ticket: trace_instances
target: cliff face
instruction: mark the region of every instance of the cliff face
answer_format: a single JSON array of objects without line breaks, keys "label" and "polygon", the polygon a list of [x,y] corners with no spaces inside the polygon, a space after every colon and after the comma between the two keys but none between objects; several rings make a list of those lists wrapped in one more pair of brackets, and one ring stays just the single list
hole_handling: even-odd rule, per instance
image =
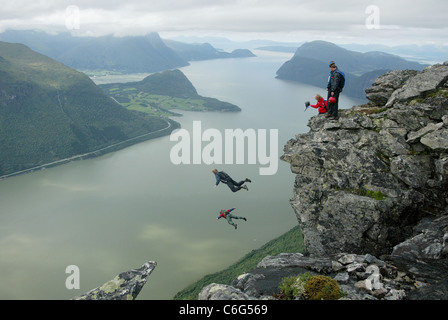
[{"label": "cliff face", "polygon": [[[326,256],[337,252],[368,253],[375,255],[390,254],[395,246],[414,236],[414,228],[424,218],[432,220],[447,214],[448,190],[448,63],[429,67],[422,71],[392,71],[378,78],[366,92],[370,103],[342,111],[339,121],[330,121],[320,115],[309,119],[309,133],[298,135],[286,144],[282,159],[290,163],[292,172],[296,174],[293,198],[291,202],[304,235],[306,253],[312,256]],[[441,256],[439,251],[435,256]]]},{"label": "cliff face", "polygon": [[[448,299],[448,61],[441,65],[435,65],[420,71],[392,71],[378,78],[366,92],[369,103],[341,111],[338,121],[330,121],[320,114],[309,120],[310,132],[298,135],[286,143],[282,159],[291,164],[291,170],[295,175],[294,194],[291,201],[304,237],[305,253],[286,253],[263,259],[254,270],[235,279],[231,286],[209,284],[199,295],[199,299],[273,299],[273,294],[278,293],[281,279],[306,272],[331,276],[346,294],[343,299],[378,299],[393,300]],[[376,270],[376,282],[372,283],[372,270]]]}]

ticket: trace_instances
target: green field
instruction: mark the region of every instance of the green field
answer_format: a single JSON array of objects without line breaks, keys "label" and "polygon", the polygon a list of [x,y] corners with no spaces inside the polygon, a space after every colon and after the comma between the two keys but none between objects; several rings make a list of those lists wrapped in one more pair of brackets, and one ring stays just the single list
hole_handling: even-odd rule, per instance
[{"label": "green field", "polygon": [[[141,91],[137,91],[137,89],[126,89],[127,98],[118,100],[121,104],[128,109],[146,113],[150,115],[167,118],[175,114],[169,110],[179,109],[177,110],[198,111],[210,111],[206,106],[206,100],[198,98],[178,98],[161,95],[149,94]],[[111,94],[113,97],[117,95],[117,91],[115,94]],[[121,99],[123,96],[123,91],[121,94]]]},{"label": "green field", "polygon": [[177,114],[170,110],[205,111],[234,112],[241,111],[238,106],[213,98],[200,96],[194,87],[184,74],[178,70],[170,70],[159,73],[150,75],[140,81],[134,82],[106,84],[100,86],[106,94],[110,96],[123,106],[130,110],[136,110],[154,116],[166,118]]}]

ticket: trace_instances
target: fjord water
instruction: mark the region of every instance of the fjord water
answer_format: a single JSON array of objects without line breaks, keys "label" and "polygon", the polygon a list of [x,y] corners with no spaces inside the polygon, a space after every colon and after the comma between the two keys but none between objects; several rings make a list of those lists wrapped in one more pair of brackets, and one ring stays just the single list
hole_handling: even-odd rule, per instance
[{"label": "fjord water", "polygon": [[[234,263],[246,254],[298,224],[288,200],[292,195],[294,176],[286,163],[279,161],[277,174],[268,176],[259,176],[259,164],[221,165],[174,165],[170,160],[170,150],[175,144],[167,136],[138,144],[98,158],[80,161],[0,181],[0,299],[70,299],[105,283],[121,272],[139,267],[147,261],[156,261],[158,265],[137,299],[170,299],[180,290],[207,274],[219,271]],[[240,106],[242,111],[238,113],[209,113],[181,112],[185,115],[174,119],[192,133],[193,121],[201,121],[202,130],[213,127],[224,133],[224,129],[277,129],[279,134],[278,143],[278,157],[282,155],[283,145],[297,133],[308,131],[307,124],[308,118],[317,114],[315,108],[304,112],[304,101],[313,99],[316,93],[325,93],[323,89],[275,79],[275,71],[291,56],[282,54],[271,54],[259,51],[256,58],[219,60],[196,62],[182,69],[201,95],[217,98]],[[225,184],[213,189],[215,179],[211,171],[214,167],[227,172],[236,179],[252,178],[248,191],[243,190],[233,194]],[[236,207],[235,214],[247,217],[248,222],[237,220],[237,231],[222,220],[216,220],[219,210]],[[65,272],[69,265],[76,265],[80,272],[80,289],[67,290],[66,279],[71,275]],[[342,96],[339,106],[348,107],[361,103]],[[112,80],[102,78],[95,81],[102,83]],[[124,81],[128,77],[124,76],[113,81]]]}]

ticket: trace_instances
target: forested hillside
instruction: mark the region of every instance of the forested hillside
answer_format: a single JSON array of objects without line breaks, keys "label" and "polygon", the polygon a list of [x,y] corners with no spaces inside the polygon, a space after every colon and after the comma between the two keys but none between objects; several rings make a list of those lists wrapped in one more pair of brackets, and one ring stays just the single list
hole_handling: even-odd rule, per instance
[{"label": "forested hillside", "polygon": [[130,111],[125,108],[108,96],[85,75],[34,51],[23,45],[0,42],[0,177],[9,174],[76,155],[86,153],[169,127],[169,123],[165,120]]}]

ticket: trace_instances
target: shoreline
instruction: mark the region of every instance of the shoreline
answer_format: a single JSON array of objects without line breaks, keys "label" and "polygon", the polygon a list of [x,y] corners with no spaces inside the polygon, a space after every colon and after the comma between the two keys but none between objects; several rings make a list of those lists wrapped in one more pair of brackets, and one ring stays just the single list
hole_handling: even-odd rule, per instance
[{"label": "shoreline", "polygon": [[[109,153],[117,151],[148,140],[154,139],[168,135],[174,130],[181,127],[179,123],[171,119],[164,119],[168,125],[167,127],[119,142],[93,151],[78,155],[58,160],[41,165],[36,166],[4,175],[0,176],[0,181],[17,176],[24,174],[31,173],[36,171],[43,170],[76,161],[98,157]],[[157,136],[151,137],[154,133]]]}]

